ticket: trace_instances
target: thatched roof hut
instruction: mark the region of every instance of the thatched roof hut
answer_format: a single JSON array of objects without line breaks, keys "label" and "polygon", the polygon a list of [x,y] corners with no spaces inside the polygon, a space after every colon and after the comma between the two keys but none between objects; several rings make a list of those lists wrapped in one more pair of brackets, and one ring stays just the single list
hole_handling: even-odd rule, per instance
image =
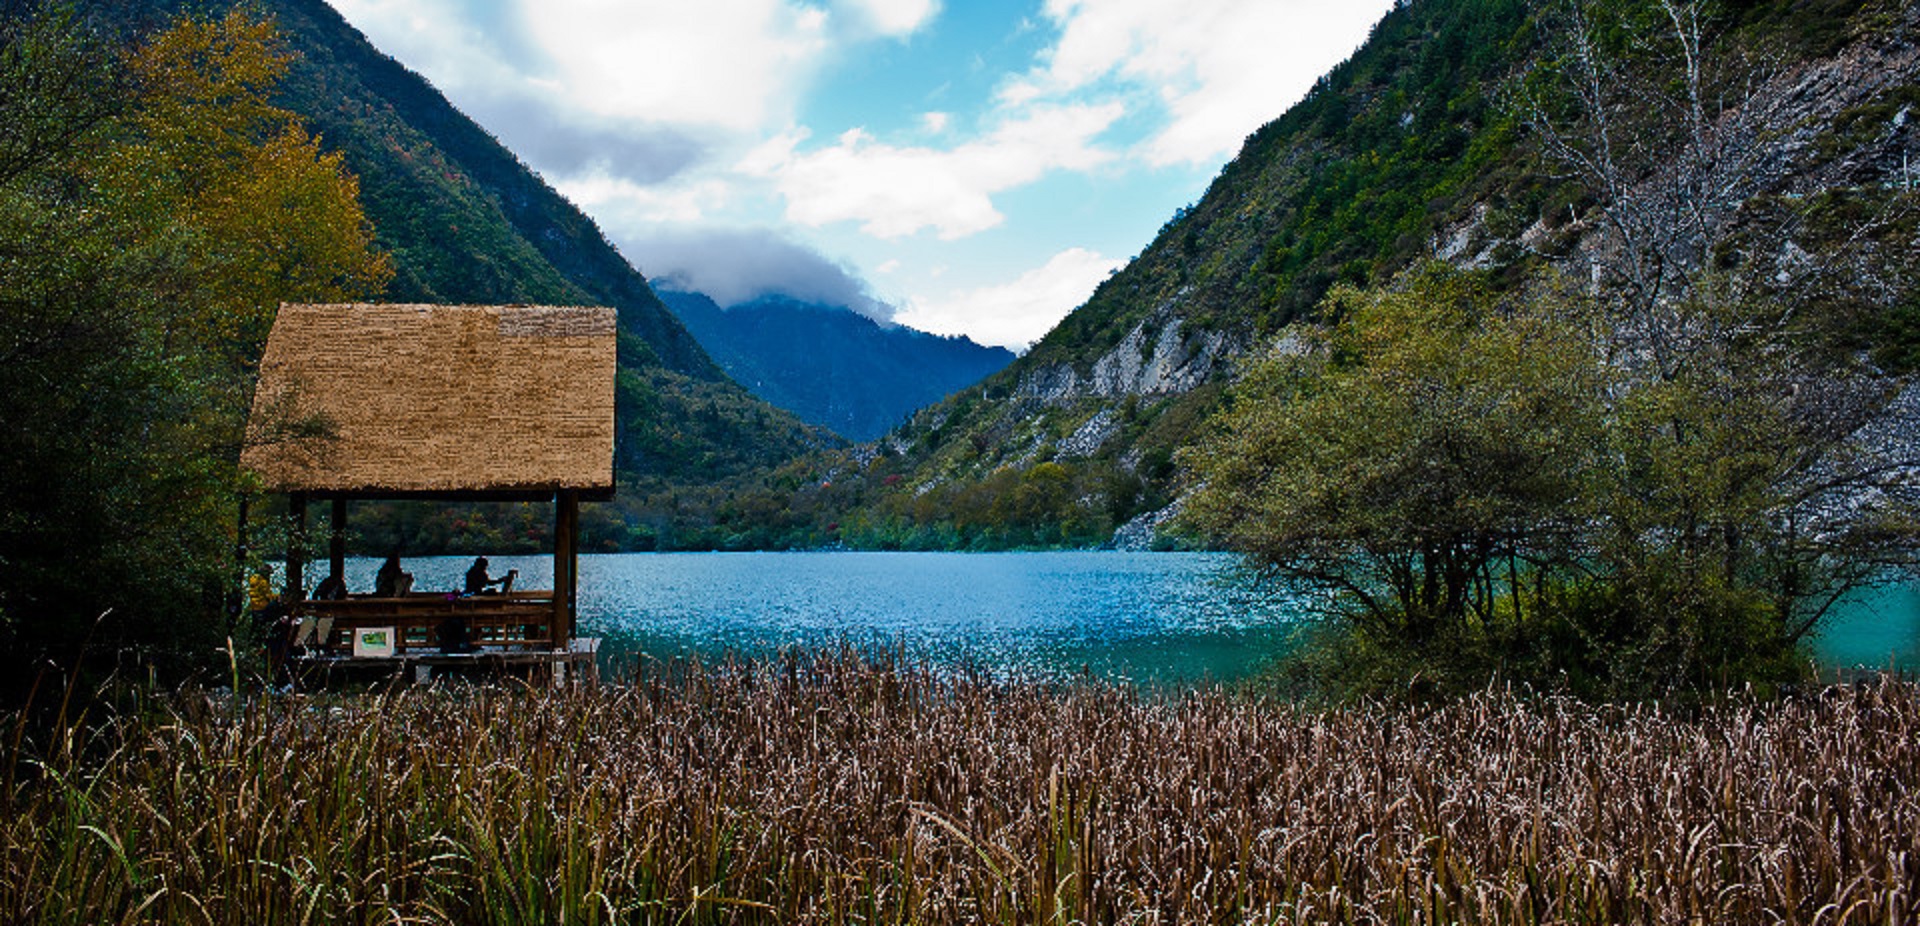
[{"label": "thatched roof hut", "polygon": [[581,490],[586,497],[611,495],[613,487],[615,312],[606,308],[336,304],[281,306],[263,356],[242,465],[261,476],[270,491],[364,497],[438,496],[472,498],[550,497],[561,489]]},{"label": "thatched roof hut", "polygon": [[[555,507],[554,590],[496,596],[459,612],[496,630],[510,628],[518,645],[568,649],[577,601],[578,502],[612,496],[617,317],[612,309],[575,307],[286,304],[280,308],[262,359],[241,465],[260,476],[269,491],[288,494],[296,535],[304,532],[309,500],[331,500],[329,575],[343,579],[348,501],[354,499],[552,500]],[[427,640],[440,613],[432,600],[358,597],[362,600],[305,603],[301,612],[361,625],[418,629]],[[299,545],[286,552],[287,597],[298,602],[307,595]],[[527,621],[528,612],[547,615],[544,627]]]}]

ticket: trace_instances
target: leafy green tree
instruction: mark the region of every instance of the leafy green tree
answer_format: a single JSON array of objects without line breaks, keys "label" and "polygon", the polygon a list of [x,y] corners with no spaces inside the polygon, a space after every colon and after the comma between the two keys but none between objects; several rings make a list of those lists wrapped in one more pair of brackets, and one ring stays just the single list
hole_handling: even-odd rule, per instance
[{"label": "leafy green tree", "polygon": [[[1274,570],[1335,589],[1347,656],[1375,660],[1388,680],[1419,674],[1471,687],[1495,671],[1605,695],[1661,694],[1792,677],[1805,669],[1800,644],[1845,593],[1913,560],[1920,450],[1909,437],[1916,394],[1870,361],[1894,355],[1885,343],[1860,345],[1860,331],[1892,336],[1914,290],[1914,202],[1910,193],[1843,176],[1819,197],[1774,196],[1798,155],[1779,141],[1796,116],[1804,81],[1698,0],[1556,0],[1534,19],[1543,50],[1505,95],[1543,165],[1568,184],[1581,230],[1500,308],[1447,272],[1426,270],[1378,292],[1339,291],[1324,307],[1338,322],[1300,357],[1271,362],[1246,379],[1220,439],[1190,458],[1202,483],[1192,520]],[[1541,379],[1501,370],[1500,343],[1528,343],[1520,364],[1539,368]]]},{"label": "leafy green tree", "polygon": [[1421,676],[1465,689],[1496,673],[1606,696],[1671,695],[1746,681],[1781,682],[1804,670],[1798,646],[1842,595],[1908,561],[1920,532],[1916,449],[1887,410],[1904,386],[1851,359],[1806,348],[1816,335],[1786,321],[1789,311],[1699,281],[1693,299],[1662,309],[1691,333],[1688,358],[1659,377],[1612,354],[1606,307],[1546,285],[1502,303],[1472,275],[1430,266],[1384,291],[1337,290],[1326,308],[1339,322],[1247,373],[1216,438],[1184,457],[1200,484],[1187,513],[1189,523],[1284,579],[1332,593],[1339,684],[1369,685]]},{"label": "leafy green tree", "polygon": [[1575,568],[1588,480],[1604,441],[1597,399],[1604,391],[1603,372],[1592,363],[1587,332],[1575,323],[1501,302],[1480,277],[1428,266],[1395,288],[1377,291],[1336,289],[1326,309],[1341,320],[1249,370],[1220,426],[1223,437],[1182,455],[1201,483],[1186,512],[1187,521],[1285,579],[1333,590],[1354,607],[1350,616],[1366,635],[1422,646],[1456,638],[1468,628],[1522,620],[1542,609],[1540,577]]},{"label": "leafy green tree", "polygon": [[1822,347],[1837,336],[1832,322],[1798,304],[1731,290],[1721,280],[1690,280],[1688,295],[1661,310],[1673,322],[1675,358],[1662,375],[1615,360],[1622,373],[1608,399],[1607,454],[1594,482],[1598,507],[1591,544],[1605,581],[1581,602],[1589,623],[1585,632],[1610,641],[1611,675],[1635,678],[1659,691],[1790,674],[1805,664],[1798,647],[1840,599],[1862,585],[1885,580],[1910,563],[1920,531],[1916,473],[1920,452],[1904,435],[1913,412],[1901,408],[1907,381],[1883,375],[1857,355]]},{"label": "leafy green tree", "polygon": [[1609,626],[1632,644],[1615,647],[1623,671],[1669,688],[1699,683],[1705,662],[1745,665],[1721,673],[1736,676],[1795,659],[1795,648],[1842,595],[1909,559],[1912,537],[1912,447],[1874,437],[1904,384],[1869,365],[1849,332],[1878,328],[1912,296],[1915,200],[1838,174],[1818,197],[1772,196],[1793,166],[1781,136],[1806,118],[1797,101],[1803,85],[1774,46],[1728,34],[1729,7],[1692,0],[1562,0],[1541,22],[1551,50],[1522,83],[1520,96],[1532,143],[1594,201],[1591,236],[1571,262],[1594,309],[1596,341],[1620,379],[1610,406],[1611,463],[1600,495],[1610,500],[1599,554],[1608,565]]},{"label": "leafy green tree", "polygon": [[0,419],[7,423],[0,451],[0,659],[11,667],[6,685],[31,683],[35,668],[90,652],[189,661],[208,660],[233,627],[223,609],[233,579],[235,504],[243,487],[236,463],[254,363],[277,303],[376,294],[391,273],[356,205],[354,180],[266,96],[286,64],[269,25],[238,15],[215,21],[188,18],[131,43],[111,38],[64,8],[15,9],[0,20],[0,86],[25,90],[0,97],[0,266]]}]

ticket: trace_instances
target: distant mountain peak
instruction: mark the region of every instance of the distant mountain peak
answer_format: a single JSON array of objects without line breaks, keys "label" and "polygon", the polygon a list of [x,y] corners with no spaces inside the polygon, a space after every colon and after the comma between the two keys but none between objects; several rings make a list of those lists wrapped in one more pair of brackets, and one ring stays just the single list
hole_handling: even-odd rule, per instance
[{"label": "distant mountain peak", "polygon": [[1011,351],[977,344],[964,337],[943,337],[874,318],[848,307],[776,294],[766,295],[726,308],[705,294],[662,287],[657,292],[720,367],[756,395],[810,422],[855,440],[871,440],[903,422],[909,414],[1001,370],[1015,359]]}]

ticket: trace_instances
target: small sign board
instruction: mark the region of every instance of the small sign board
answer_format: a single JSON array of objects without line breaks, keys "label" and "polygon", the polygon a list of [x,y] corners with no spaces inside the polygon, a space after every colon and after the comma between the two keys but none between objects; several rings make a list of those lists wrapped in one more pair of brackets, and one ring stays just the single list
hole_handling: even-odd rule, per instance
[{"label": "small sign board", "polygon": [[353,635],[353,657],[391,657],[395,651],[395,628],[390,626],[356,628]]}]

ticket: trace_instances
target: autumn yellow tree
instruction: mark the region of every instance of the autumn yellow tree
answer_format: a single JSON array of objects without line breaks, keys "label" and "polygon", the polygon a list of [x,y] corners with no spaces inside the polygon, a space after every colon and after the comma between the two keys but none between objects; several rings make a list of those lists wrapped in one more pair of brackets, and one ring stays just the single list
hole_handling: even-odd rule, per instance
[{"label": "autumn yellow tree", "polygon": [[127,64],[139,96],[124,143],[110,147],[100,164],[100,186],[118,191],[147,234],[190,233],[199,245],[189,265],[197,296],[181,320],[204,333],[256,346],[279,300],[335,301],[380,290],[393,273],[387,258],[373,250],[373,230],[360,209],[357,183],[337,153],[326,153],[292,113],[274,106],[268,97],[291,61],[271,23],[236,11],[219,20],[184,19],[133,52]]},{"label": "autumn yellow tree", "polygon": [[0,83],[17,91],[0,95],[0,201],[0,419],[7,423],[0,463],[0,658],[31,668],[72,659],[84,649],[190,661],[208,656],[230,630],[222,587],[231,568],[238,451],[252,368],[279,302],[374,297],[392,274],[387,257],[375,251],[352,174],[269,95],[291,61],[271,23],[237,13],[218,19],[186,18],[130,42],[57,7],[0,19]]}]

